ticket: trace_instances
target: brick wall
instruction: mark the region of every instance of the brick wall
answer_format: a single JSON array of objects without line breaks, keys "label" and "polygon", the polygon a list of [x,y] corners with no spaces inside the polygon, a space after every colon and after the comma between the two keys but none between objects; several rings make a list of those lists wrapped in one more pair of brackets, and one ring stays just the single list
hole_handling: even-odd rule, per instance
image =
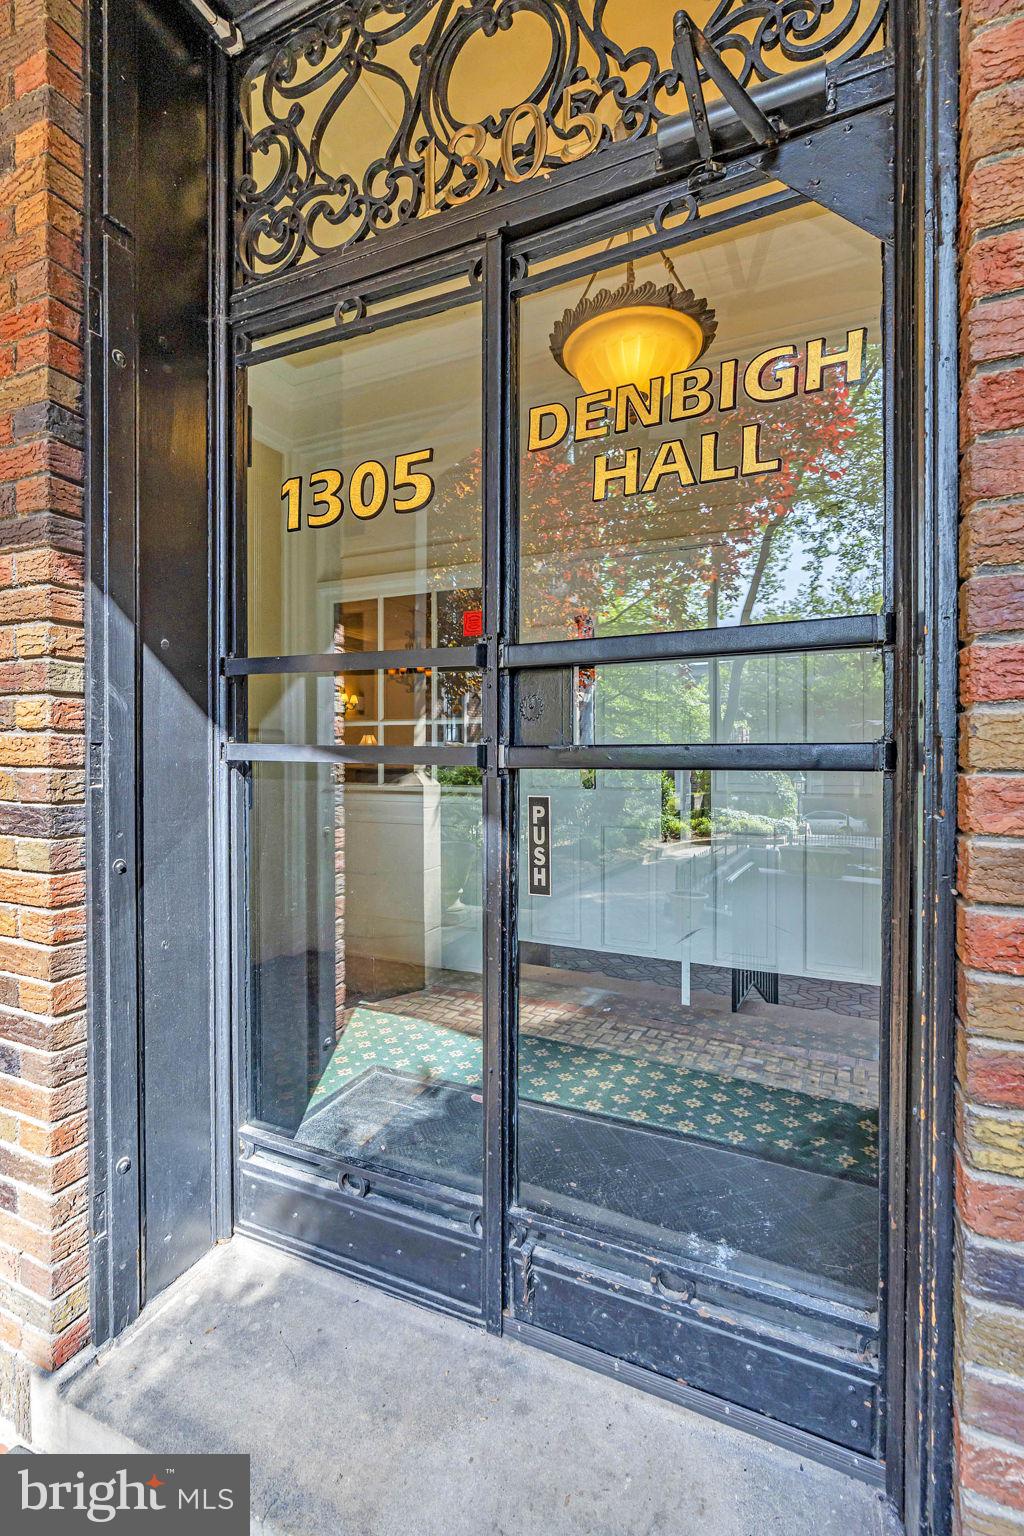
[{"label": "brick wall", "polygon": [[957,1513],[964,1536],[1010,1536],[1024,1532],[1024,4],[1019,0],[966,0],[962,21],[962,241],[961,742],[958,951],[960,956],[958,1059]]},{"label": "brick wall", "polygon": [[87,1248],[83,753],[82,232],[83,182],[82,13],[73,0],[0,0],[0,1413],[27,1433],[27,1361],[50,1368],[68,1358],[87,1337]]}]

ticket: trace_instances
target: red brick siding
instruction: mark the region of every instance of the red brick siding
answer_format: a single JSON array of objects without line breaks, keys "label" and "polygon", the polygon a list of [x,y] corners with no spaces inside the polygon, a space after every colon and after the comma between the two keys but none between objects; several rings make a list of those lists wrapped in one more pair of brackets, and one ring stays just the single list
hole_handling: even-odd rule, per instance
[{"label": "red brick siding", "polygon": [[957,1448],[957,1518],[962,1536],[1007,1536],[1024,1532],[1024,639],[1024,240],[1024,3],[1020,0],[968,0],[962,14],[961,265],[962,334],[960,680],[961,703],[959,824],[957,1189],[958,1237],[956,1442]]},{"label": "red brick siding", "polygon": [[82,238],[83,181],[82,12],[75,0],[0,0],[0,1412],[26,1434],[28,1364],[52,1368],[72,1355],[88,1337],[86,1149],[83,615]]}]

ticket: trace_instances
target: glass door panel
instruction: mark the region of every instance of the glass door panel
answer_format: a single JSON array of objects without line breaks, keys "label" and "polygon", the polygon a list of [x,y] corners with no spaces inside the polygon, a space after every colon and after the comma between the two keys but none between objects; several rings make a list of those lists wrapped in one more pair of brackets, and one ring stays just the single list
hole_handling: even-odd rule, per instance
[{"label": "glass door panel", "polygon": [[481,1185],[482,886],[480,785],[459,783],[457,769],[388,768],[389,783],[380,785],[375,768],[284,763],[256,763],[250,827],[251,995],[254,1119],[299,1144],[345,1161],[475,1191]]},{"label": "glass door panel", "polygon": [[[391,1198],[433,1200],[432,1210],[450,1212],[446,1191],[478,1210],[482,1177],[482,774],[479,762],[481,677],[474,650],[481,607],[481,326],[479,304],[460,296],[447,311],[408,320],[391,310],[376,330],[322,341],[285,356],[254,357],[247,370],[251,444],[246,503],[247,637],[249,656],[273,659],[269,672],[243,659],[234,665],[240,761],[250,760],[245,907],[248,923],[250,1068],[246,1111],[250,1132],[332,1165],[359,1190],[385,1175]],[[380,1237],[379,1224],[346,1254],[355,1263],[372,1263],[374,1244],[390,1242],[396,1279],[415,1262],[417,1284],[465,1299],[480,1292],[478,1253],[471,1284],[459,1268],[475,1239],[467,1226],[454,1269],[439,1257],[433,1282],[423,1244]],[[346,1227],[334,1211],[317,1241],[336,1248]],[[446,657],[467,646],[470,665],[447,667]]]},{"label": "glass door panel", "polygon": [[[878,611],[881,607],[885,471],[883,457],[882,261],[879,241],[821,207],[807,204],[773,212],[667,251],[622,255],[624,235],[572,255],[607,258],[596,272],[524,294],[519,305],[520,640],[525,642],[624,635]],[[657,328],[673,308],[696,316],[697,339],[664,340]],[[619,327],[602,345],[598,325]]]},{"label": "glass door panel", "polygon": [[[465,303],[438,314],[389,324],[383,328],[254,363],[247,370],[252,442],[247,483],[247,651],[254,656],[463,645],[462,614],[479,606],[481,570],[480,434],[481,324],[478,303]],[[440,624],[431,612],[431,600],[456,604]]]},{"label": "glass door panel", "polygon": [[[662,771],[521,772],[519,787],[522,890],[519,907],[518,1170],[520,1206],[609,1234],[643,1253],[651,1244],[730,1282],[734,1309],[751,1280],[873,1312],[878,1290],[878,1156],[882,805],[878,774],[721,771],[692,775]],[[537,889],[530,878],[537,804],[541,804],[545,879]]]},{"label": "glass door panel", "polygon": [[881,615],[887,590],[883,271],[880,241],[822,207],[767,191],[744,223],[702,208],[682,225],[594,222],[590,244],[528,247],[511,283],[517,296],[518,559],[508,762],[516,777],[515,1157],[506,1278],[516,1325],[540,1330],[872,1454],[880,1431],[881,1123],[883,1111],[885,738],[891,727]]}]

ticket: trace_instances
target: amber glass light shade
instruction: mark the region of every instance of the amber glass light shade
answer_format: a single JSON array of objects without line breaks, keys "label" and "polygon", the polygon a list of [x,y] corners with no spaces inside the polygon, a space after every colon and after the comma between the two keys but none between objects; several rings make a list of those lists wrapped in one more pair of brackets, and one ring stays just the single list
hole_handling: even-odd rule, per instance
[{"label": "amber glass light shade", "polygon": [[673,374],[691,369],[713,340],[717,327],[714,313],[705,301],[677,283],[658,287],[649,282],[637,287],[631,281],[616,291],[602,290],[592,296],[586,296],[557,323],[550,338],[551,351],[557,363],[575,378],[586,394],[631,385],[646,390],[654,379],[669,379]]},{"label": "amber glass light shade", "polygon": [[674,310],[651,306],[636,306],[612,311],[583,322],[569,337],[563,347],[564,365],[587,394],[632,384],[646,390],[655,378],[669,379],[674,373],[690,369],[705,348],[703,331],[695,318]]}]

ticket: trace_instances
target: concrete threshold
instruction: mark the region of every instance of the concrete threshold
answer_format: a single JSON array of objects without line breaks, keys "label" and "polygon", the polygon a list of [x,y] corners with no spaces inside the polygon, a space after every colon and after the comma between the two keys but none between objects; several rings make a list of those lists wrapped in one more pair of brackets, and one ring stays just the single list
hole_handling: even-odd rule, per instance
[{"label": "concrete threshold", "polygon": [[638,1536],[890,1536],[897,1528],[877,1488],[521,1343],[497,1338],[248,1239],[222,1244],[153,1304],[118,1341],[33,1384],[32,1419],[36,1448],[48,1451],[246,1452],[252,1456],[252,1530],[271,1536]]}]

